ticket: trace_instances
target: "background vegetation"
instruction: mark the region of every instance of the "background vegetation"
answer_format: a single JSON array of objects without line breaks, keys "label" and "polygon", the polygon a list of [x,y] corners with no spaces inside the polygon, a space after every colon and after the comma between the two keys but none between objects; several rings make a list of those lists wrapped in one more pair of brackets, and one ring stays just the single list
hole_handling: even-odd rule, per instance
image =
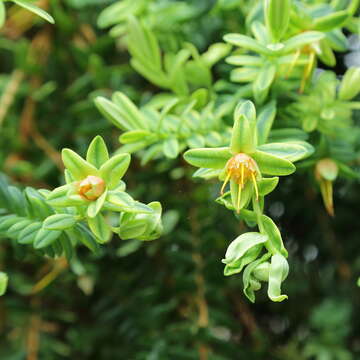
[{"label": "background vegetation", "polygon": [[[62,258],[48,259],[4,238],[1,242],[0,269],[6,271],[11,279],[6,296],[0,298],[0,358],[5,360],[97,359],[161,360],[166,359],[212,359],[346,360],[360,358],[360,342],[359,291],[356,283],[360,270],[358,246],[360,193],[356,174],[350,179],[339,178],[334,185],[335,218],[326,214],[312,168],[305,168],[281,180],[280,185],[268,198],[266,211],[279,226],[289,253],[290,273],[283,286],[289,299],[281,303],[270,303],[264,291],[259,291],[254,305],[243,296],[241,276],[224,277],[221,260],[234,234],[246,231],[246,225],[235,218],[227,209],[214,202],[219,193],[219,183],[192,179],[194,169],[181,158],[171,159],[161,156],[141,165],[144,154],[140,152],[133,159],[125,179],[133,196],[147,203],[156,200],[162,202],[164,232],[161,238],[152,242],[124,241],[116,237],[96,255],[81,247],[69,264]],[[13,4],[7,4],[8,15],[0,37],[0,131],[0,169],[17,185],[51,189],[62,184],[61,148],[68,147],[83,155],[93,137],[101,133],[112,153],[119,148],[118,136],[122,133],[100,113],[93,102],[97,96],[110,97],[114,91],[122,91],[138,105],[144,105],[162,86],[152,84],[131,67],[127,41],[127,16],[103,10],[115,2],[107,0],[41,0],[37,4],[53,15],[57,25],[47,24],[39,17]],[[222,42],[226,33],[249,33],[246,22],[255,2],[242,0],[199,0],[195,1],[133,0],[131,13],[148,25],[156,35],[164,52],[176,52],[187,42],[193,43],[202,54],[213,43]],[[359,23],[357,18],[343,31],[349,40],[345,51],[336,51],[336,66],[319,61],[318,68],[331,69],[341,78],[349,66],[359,66],[359,39],[356,35]],[[212,69],[213,83],[218,92],[224,95],[241,91],[245,85],[229,82],[232,66],[221,60]],[[359,130],[353,126],[350,139],[343,140],[351,149],[339,142],[337,148],[349,155],[343,157],[356,173],[359,166]],[[320,90],[311,85],[304,94],[313,97],[294,110],[300,119],[301,112],[313,108],[320,98]],[[308,7],[329,1],[303,1]],[[353,111],[354,125],[359,124],[359,112]],[[331,1],[339,7],[342,1]]]}]

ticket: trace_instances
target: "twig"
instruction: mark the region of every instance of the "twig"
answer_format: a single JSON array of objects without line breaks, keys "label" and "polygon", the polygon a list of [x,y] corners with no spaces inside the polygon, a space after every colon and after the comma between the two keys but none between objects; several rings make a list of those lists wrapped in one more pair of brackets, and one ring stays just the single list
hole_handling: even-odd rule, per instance
[{"label": "twig", "polygon": [[0,99],[0,126],[1,128],[3,122],[10,107],[14,101],[16,93],[20,84],[24,77],[24,74],[22,70],[16,69],[12,72],[12,73],[9,81]]}]

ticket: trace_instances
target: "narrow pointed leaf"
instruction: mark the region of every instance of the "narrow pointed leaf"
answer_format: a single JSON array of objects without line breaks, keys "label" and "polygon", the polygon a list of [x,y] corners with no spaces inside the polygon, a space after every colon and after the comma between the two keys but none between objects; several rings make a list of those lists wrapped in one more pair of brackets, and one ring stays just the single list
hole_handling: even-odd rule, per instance
[{"label": "narrow pointed leaf", "polygon": [[271,101],[261,110],[258,116],[257,122],[258,138],[258,144],[265,144],[269,136],[276,114],[276,105],[274,101]]},{"label": "narrow pointed leaf", "polygon": [[96,201],[92,201],[88,207],[87,211],[87,215],[92,218],[94,218],[101,210],[103,206],[107,195],[107,191],[105,191]]},{"label": "narrow pointed leaf", "polygon": [[254,52],[266,55],[271,55],[272,51],[252,38],[248,36],[240,34],[232,33],[231,33],[224,36],[224,41],[233,45],[235,45],[245,49],[254,51]]},{"label": "narrow pointed leaf", "polygon": [[282,53],[288,53],[297,50],[301,49],[302,47],[306,45],[315,43],[323,39],[325,35],[325,34],[322,33],[317,31],[309,31],[305,32],[295,36],[284,42],[284,48],[282,49]]},{"label": "narrow pointed leaf", "polygon": [[61,231],[57,230],[50,230],[43,228],[41,228],[37,233],[33,245],[35,249],[41,249],[46,247],[52,244],[58,239],[61,234]]},{"label": "narrow pointed leaf", "polygon": [[267,236],[256,232],[249,232],[243,234],[239,236],[233,241],[231,243],[228,247],[225,255],[225,259],[221,261],[226,264],[230,264],[238,260],[245,255],[248,250],[257,245],[265,243],[267,240]]},{"label": "narrow pointed leaf", "polygon": [[358,67],[350,67],[346,72],[341,82],[340,88],[339,91],[339,95],[338,95],[340,100],[350,100],[360,93],[360,68]]},{"label": "narrow pointed leaf", "polygon": [[314,148],[310,144],[303,142],[292,143],[288,142],[282,143],[271,143],[258,146],[258,150],[271,154],[280,158],[288,160],[292,162],[298,161],[308,157],[313,154]]},{"label": "narrow pointed leaf", "polygon": [[92,141],[89,146],[87,153],[86,160],[91,164],[97,168],[99,169],[103,163],[105,163],[109,158],[109,156],[107,148],[105,143],[102,137],[100,136],[96,136]]},{"label": "narrow pointed leaf", "polygon": [[65,166],[70,172],[73,177],[77,180],[81,180],[85,179],[88,175],[98,175],[98,170],[92,165],[83,159],[83,158],[73,151],[69,149],[62,149],[62,159]]},{"label": "narrow pointed leaf", "polygon": [[232,132],[230,147],[233,154],[240,153],[247,153],[251,154],[256,150],[256,146],[253,128],[252,127],[248,119],[245,115],[241,114],[238,116],[235,115],[235,120]]},{"label": "narrow pointed leaf", "polygon": [[52,24],[56,23],[55,22],[54,18],[49,14],[45,11],[37,6],[33,4],[28,1],[22,0],[13,0],[11,1],[18,5],[39,16],[47,21]]},{"label": "narrow pointed leaf", "polygon": [[92,218],[88,218],[88,224],[92,232],[96,237],[97,241],[100,243],[104,243],[108,241],[109,241],[111,234],[111,229],[109,225],[106,221],[102,214],[98,214],[96,217]]},{"label": "narrow pointed leaf", "polygon": [[115,188],[119,182],[126,172],[129,166],[131,158],[129,154],[125,153],[119,154],[114,156],[101,166],[100,171],[100,176],[105,182],[108,188],[111,189]]},{"label": "narrow pointed leaf", "polygon": [[177,139],[175,138],[167,138],[163,143],[163,151],[165,156],[169,158],[173,159],[177,157],[179,153],[179,143]]},{"label": "narrow pointed leaf", "polygon": [[262,174],[272,175],[277,176],[283,176],[292,174],[297,168],[289,161],[285,159],[280,158],[269,153],[257,150],[252,156],[252,157],[256,162]]},{"label": "narrow pointed leaf", "polygon": [[326,32],[332,30],[332,29],[341,27],[344,22],[349,18],[349,14],[347,10],[341,10],[343,11],[334,12],[332,13],[315,19],[314,24],[314,30],[316,30]]},{"label": "narrow pointed leaf", "polygon": [[265,5],[264,9],[265,15],[265,20],[267,27],[271,34],[274,42],[278,42],[286,32],[289,24],[291,6],[292,0],[265,0]]},{"label": "narrow pointed leaf", "polygon": [[230,149],[227,147],[222,148],[206,148],[192,149],[185,152],[184,157],[186,161],[190,164],[194,166],[208,168],[216,169],[220,169],[224,168],[228,160],[230,159],[231,155]]},{"label": "narrow pointed leaf", "polygon": [[261,219],[262,221],[263,227],[268,237],[268,240],[267,245],[269,249],[272,253],[279,253],[286,257],[288,256],[288,253],[284,246],[281,234],[278,228],[275,224],[272,219],[265,215],[262,215]]},{"label": "narrow pointed leaf", "polygon": [[34,222],[22,230],[18,236],[18,243],[23,244],[31,244],[33,243],[38,232],[42,227],[42,223],[38,222]]},{"label": "narrow pointed leaf", "polygon": [[67,214],[57,214],[49,216],[45,220],[43,226],[45,229],[52,230],[61,230],[69,228],[75,225],[77,219],[73,216],[75,215]]}]

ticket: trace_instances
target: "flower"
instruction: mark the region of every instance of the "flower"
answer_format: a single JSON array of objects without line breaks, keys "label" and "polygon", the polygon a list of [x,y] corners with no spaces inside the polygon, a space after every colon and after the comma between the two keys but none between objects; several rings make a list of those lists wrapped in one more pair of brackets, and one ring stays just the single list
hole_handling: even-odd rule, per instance
[{"label": "flower", "polygon": [[269,134],[265,122],[257,122],[255,107],[251,101],[243,101],[236,108],[234,114],[234,123],[229,147],[213,148],[201,148],[188,150],[184,155],[185,160],[192,165],[200,168],[194,176],[209,178],[216,176],[223,181],[221,193],[223,193],[228,182],[230,182],[230,190],[233,207],[238,212],[248,204],[252,198],[256,200],[270,192],[262,185],[270,183],[269,178],[263,178],[263,175],[273,175],[277,176],[288,175],[295,171],[295,167],[292,162],[297,161],[311,155],[313,151],[312,146],[302,141],[291,141],[275,143],[265,143]]},{"label": "flower", "polygon": [[315,178],[319,183],[324,205],[329,215],[333,216],[335,215],[333,201],[333,182],[337,178],[339,170],[337,165],[335,161],[329,158],[325,158],[318,161],[315,166]]},{"label": "flower", "polygon": [[105,184],[104,180],[96,176],[88,175],[85,179],[78,183],[78,186],[77,191],[80,196],[87,200],[92,201],[97,199],[104,193],[106,185]]},{"label": "flower", "polygon": [[237,204],[237,209],[241,208],[240,207],[241,193],[245,185],[248,180],[252,181],[253,186],[256,194],[256,199],[257,201],[259,196],[256,178],[257,176],[261,176],[260,171],[255,161],[249,156],[243,153],[238,153],[229,159],[226,165],[226,172],[227,174],[225,180],[221,189],[221,195],[223,195],[225,187],[229,180],[233,182],[238,185]]},{"label": "flower", "polygon": [[[122,179],[130,164],[130,154],[123,153],[110,157],[104,141],[100,136],[96,136],[89,146],[86,157],[86,160],[70,149],[63,149],[62,154],[62,159],[66,168],[65,173],[66,184],[55,189],[47,195],[47,202],[55,208],[70,207],[74,208],[80,219],[86,220],[90,229],[100,243],[109,240],[112,232],[119,232],[120,228],[113,227],[107,222],[103,212],[110,211],[120,213],[120,216],[125,213],[135,217],[137,214],[148,215],[154,215],[155,211],[152,207],[134,200],[132,197],[125,192],[125,185]],[[158,236],[161,229],[157,226],[157,232],[149,226],[149,230],[146,226],[141,237],[148,239],[152,239]],[[150,216],[148,216],[148,223],[161,224],[160,219],[161,211],[158,211],[156,221]]]}]

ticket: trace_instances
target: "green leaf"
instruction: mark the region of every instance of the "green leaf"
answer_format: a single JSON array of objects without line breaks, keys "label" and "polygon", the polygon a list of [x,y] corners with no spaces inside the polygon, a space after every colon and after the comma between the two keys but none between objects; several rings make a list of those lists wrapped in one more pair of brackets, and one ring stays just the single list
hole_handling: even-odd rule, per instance
[{"label": "green leaf", "polygon": [[163,228],[161,220],[162,208],[161,204],[158,202],[152,202],[147,205],[153,210],[151,214],[140,214],[135,216],[136,220],[139,219],[146,218],[147,222],[146,230],[142,235],[138,237],[139,240],[144,241],[149,241],[153,240],[157,238],[162,234]]},{"label": "green leaf", "polygon": [[6,233],[11,226],[22,220],[22,218],[12,214],[13,215],[8,215],[1,217],[0,218],[0,232],[4,232]]},{"label": "green leaf", "polygon": [[333,50],[331,47],[329,42],[325,39],[324,39],[320,41],[320,52],[317,54],[319,58],[324,64],[328,66],[333,67],[336,65],[336,58]]},{"label": "green leaf", "polygon": [[316,18],[314,22],[314,30],[323,31],[323,32],[327,32],[335,28],[340,28],[349,17],[349,14],[347,10],[341,10],[343,11],[334,12],[330,14],[320,17]]},{"label": "green leaf", "polygon": [[131,157],[130,154],[125,153],[119,154],[112,157],[105,163],[101,166],[100,171],[100,176],[105,182],[107,186],[110,190],[115,188],[119,182],[126,172],[130,164]]},{"label": "green leaf", "polygon": [[278,183],[279,179],[278,177],[274,177],[270,178],[262,178],[262,179],[257,181],[258,191],[260,196],[264,196],[272,192],[276,187]]},{"label": "green leaf", "polygon": [[98,176],[98,170],[92,165],[83,159],[83,158],[73,151],[69,149],[62,149],[62,159],[65,166],[76,180],[84,180],[87,176],[92,175]]},{"label": "green leaf", "polygon": [[169,158],[173,159],[177,157],[179,153],[179,143],[177,139],[175,138],[169,138],[163,141],[163,151],[165,156]]},{"label": "green leaf", "polygon": [[283,36],[286,32],[289,24],[291,5],[291,0],[265,0],[264,12],[265,14],[265,22],[274,42],[278,42]]},{"label": "green leaf", "polygon": [[115,92],[112,97],[113,102],[118,106],[120,111],[122,115],[131,126],[134,129],[147,129],[148,127],[147,123],[144,118],[143,114],[142,114],[131,100],[124,94],[120,92]]},{"label": "green leaf", "polygon": [[207,180],[212,178],[217,177],[221,174],[221,170],[217,170],[205,168],[199,168],[198,170],[194,172],[193,177],[196,178],[196,177],[205,179]]},{"label": "green leaf", "polygon": [[245,153],[252,154],[256,149],[256,139],[254,135],[254,129],[251,125],[247,117],[242,114],[238,114],[235,109],[235,120],[233,128],[232,133],[230,148],[233,154],[241,153]]},{"label": "green leaf", "polygon": [[350,100],[352,99],[360,93],[360,68],[358,67],[350,67],[346,72],[341,82],[341,83],[338,96],[340,100]]},{"label": "green leaf", "polygon": [[211,67],[228,54],[231,50],[231,46],[227,44],[221,43],[212,43],[214,44],[210,45],[206,52],[201,55],[201,57],[203,61],[207,66],[207,67]]},{"label": "green leaf", "polygon": [[47,200],[46,198],[47,203],[54,207],[60,207],[77,206],[84,205],[88,203],[88,201],[80,197],[69,197],[68,194],[72,189],[73,184],[69,184],[61,186],[55,189],[49,194],[47,196]]},{"label": "green leaf", "polygon": [[242,114],[246,116],[252,126],[254,126],[256,123],[256,109],[253,103],[253,102],[246,100],[248,101],[243,101],[239,102],[239,103],[235,110],[235,116]]},{"label": "green leaf", "polygon": [[265,152],[257,150],[252,156],[252,157],[256,162],[262,174],[272,175],[277,176],[282,176],[289,175],[296,170],[295,166],[289,161]]},{"label": "green leaf", "polygon": [[234,55],[226,58],[225,61],[229,64],[237,66],[262,66],[263,64],[263,60],[262,58],[258,56],[246,55]]},{"label": "green leaf", "polygon": [[0,296],[3,296],[5,293],[7,288],[8,282],[8,277],[6,273],[2,272],[0,272]]},{"label": "green leaf", "polygon": [[92,141],[90,144],[88,149],[86,158],[87,162],[88,162],[94,166],[99,169],[102,165],[104,163],[109,159],[109,156],[107,148],[105,143],[102,137],[100,136],[96,136]]},{"label": "green leaf", "polygon": [[254,188],[252,183],[248,181],[245,185],[241,192],[240,201],[239,207],[238,204],[238,200],[239,184],[238,184],[232,180],[230,180],[230,188],[231,198],[234,209],[239,213],[242,208],[246,207],[250,200],[254,191]]},{"label": "green leaf", "polygon": [[28,1],[24,0],[11,0],[11,1],[20,6],[26,9],[39,16],[45,20],[52,24],[56,23],[55,22],[54,18],[52,16],[42,9],[33,4]]},{"label": "green leaf", "polygon": [[43,224],[43,228],[49,230],[61,230],[73,227],[76,223],[76,219],[74,215],[68,214],[56,214],[50,216],[46,218]]},{"label": "green leaf", "polygon": [[41,249],[46,247],[52,244],[58,239],[62,232],[63,231],[55,230],[48,230],[43,227],[37,232],[33,245],[35,249]]},{"label": "green leaf", "polygon": [[256,111],[254,105],[251,101],[245,101],[239,103],[235,109],[234,114],[234,124],[232,132],[231,144],[230,147],[233,154],[241,152],[252,154],[256,149],[257,141],[256,116]]},{"label": "green leaf", "polygon": [[91,217],[89,218],[94,218],[101,210],[104,204],[105,200],[107,196],[107,190],[105,190],[103,194],[95,201],[92,201],[88,207],[87,212],[87,216]]},{"label": "green leaf", "polygon": [[120,136],[119,141],[123,144],[133,143],[136,142],[146,139],[152,135],[152,133],[146,130],[130,130],[132,131],[128,131]]},{"label": "green leaf", "polygon": [[268,296],[272,301],[276,302],[280,302],[288,298],[287,295],[281,295],[281,284],[286,278],[288,274],[289,268],[288,264],[284,256],[278,254],[272,255],[269,273]]},{"label": "green leaf", "polygon": [[267,253],[267,254],[263,255],[260,259],[254,261],[248,265],[245,269],[243,273],[243,281],[244,287],[243,289],[244,293],[249,300],[254,303],[255,301],[255,293],[253,293],[261,288],[261,283],[256,279],[255,278],[253,274],[254,270],[261,264],[269,259],[271,255]]},{"label": "green leaf", "polygon": [[281,235],[280,231],[271,218],[265,215],[262,215],[261,218],[262,223],[264,231],[265,231],[268,237],[267,248],[273,253],[279,253],[286,257],[288,256],[288,253],[284,246]]},{"label": "green leaf", "polygon": [[135,220],[126,224],[127,225],[121,225],[120,227],[119,234],[120,238],[124,240],[133,239],[137,238],[143,235],[146,230],[147,224],[147,220],[145,219],[141,219],[139,220]]},{"label": "green leaf", "polygon": [[16,239],[22,230],[30,224],[32,223],[32,221],[28,219],[24,219],[12,225],[7,231],[7,235],[11,238]]},{"label": "green leaf", "polygon": [[262,103],[266,98],[268,94],[270,88],[275,78],[276,72],[276,66],[273,64],[268,64],[260,69],[257,76],[255,81],[253,84],[253,90],[255,98],[258,103]]},{"label": "green leaf", "polygon": [[184,155],[184,159],[190,164],[194,166],[208,168],[216,169],[220,169],[224,168],[228,160],[230,159],[231,155],[230,149],[227,146],[222,148],[205,148],[193,149],[186,151]]},{"label": "green leaf", "polygon": [[294,143],[286,142],[279,143],[271,143],[258,146],[258,150],[271,154],[279,158],[285,159],[293,162],[301,160],[312,155],[315,149],[309,144],[304,142],[292,142]]},{"label": "green leaf", "polygon": [[38,232],[42,227],[42,223],[40,222],[34,222],[23,229],[18,236],[18,243],[21,244],[32,244],[34,241]]},{"label": "green leaf", "polygon": [[0,28],[3,27],[4,24],[6,19],[6,10],[5,5],[1,0],[0,5]]},{"label": "green leaf", "polygon": [[85,225],[81,224],[77,224],[77,229],[72,229],[64,231],[69,235],[70,238],[74,237],[77,239],[94,253],[96,254],[98,253],[100,248],[98,242],[97,242],[95,237],[93,234]]},{"label": "green leaf", "polygon": [[189,138],[187,139],[187,143],[190,148],[200,148],[204,147],[205,143],[205,140],[203,136],[199,134],[194,134]]},{"label": "green leaf", "polygon": [[315,31],[307,31],[295,36],[284,42],[284,46],[282,50],[281,51],[283,54],[286,53],[301,49],[304,46],[309,44],[313,44],[323,39],[325,35],[323,33]]},{"label": "green leaf", "polygon": [[264,107],[263,107],[258,116],[257,123],[258,138],[258,142],[260,145],[266,143],[267,140],[269,136],[276,114],[276,105],[275,101],[271,101]]},{"label": "green leaf", "polygon": [[254,51],[254,52],[266,55],[272,55],[272,51],[252,38],[248,36],[240,34],[232,33],[231,33],[224,36],[224,41],[248,50]]},{"label": "green leaf", "polygon": [[258,69],[256,68],[247,67],[243,67],[231,71],[230,78],[231,82],[254,82],[257,77],[258,73]]},{"label": "green leaf", "polygon": [[94,102],[96,106],[102,115],[108,119],[114,125],[118,128],[125,131],[129,130],[133,130],[133,126],[124,118],[123,113],[119,107],[111,101],[101,96],[95,98]]},{"label": "green leaf", "polygon": [[93,218],[89,218],[87,219],[89,227],[92,232],[96,237],[97,241],[100,243],[104,243],[110,240],[111,234],[111,230],[110,226],[106,221],[102,214],[99,213],[98,215]]},{"label": "green leaf", "polygon": [[238,260],[243,256],[244,256],[247,251],[254,246],[265,243],[267,240],[267,236],[256,232],[249,232],[243,234],[239,236],[233,241],[231,243],[228,247],[226,252],[225,257],[226,258],[221,261],[225,264],[229,264]]}]

